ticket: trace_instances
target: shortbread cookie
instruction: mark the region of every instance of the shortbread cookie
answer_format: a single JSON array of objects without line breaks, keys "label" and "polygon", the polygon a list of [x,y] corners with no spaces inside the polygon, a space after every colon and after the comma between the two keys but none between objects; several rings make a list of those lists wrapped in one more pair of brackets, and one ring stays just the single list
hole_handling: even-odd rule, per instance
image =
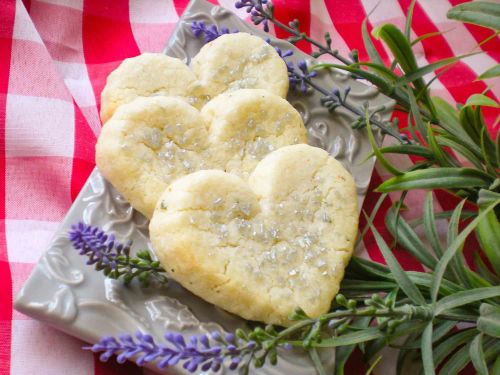
[{"label": "shortbread cookie", "polygon": [[324,150],[306,145],[294,145],[282,148],[267,155],[258,165],[247,182],[235,175],[216,170],[199,171],[176,180],[168,187],[159,200],[150,224],[150,236],[154,250],[162,264],[172,277],[196,295],[246,319],[287,326],[291,323],[287,317],[299,306],[310,316],[315,317],[329,310],[331,301],[338,291],[347,264],[351,256],[357,231],[358,217],[356,189],[352,176],[332,157]]},{"label": "shortbread cookie", "polygon": [[101,94],[101,118],[103,122],[108,121],[118,106],[127,103],[140,96],[148,96],[159,95],[189,97],[196,88],[197,83],[197,79],[194,74],[181,60],[157,53],[145,53],[136,57],[125,59],[118,68],[109,75],[105,86]]},{"label": "shortbread cookie", "polygon": [[103,128],[96,146],[96,160],[99,170],[132,205],[146,216],[151,217],[158,198],[168,185],[176,179],[190,173],[203,169],[218,169],[237,174],[246,179],[260,160],[270,152],[283,146],[307,142],[307,133],[299,113],[284,99],[264,90],[247,89],[221,94],[206,105],[199,111],[180,98],[159,96],[138,98],[130,103],[120,106],[114,115]]},{"label": "shortbread cookie", "polygon": [[289,82],[286,63],[277,53],[273,47],[260,38],[246,33],[225,34],[202,47],[198,54],[193,58],[191,66],[193,71],[198,78],[205,93],[212,97],[224,91],[245,88],[256,88],[265,89],[284,98],[288,94]]},{"label": "shortbread cookie", "polygon": [[101,120],[107,122],[118,106],[129,102],[138,97],[160,95],[182,97],[195,107],[200,108],[211,98],[226,91],[244,88],[260,88],[286,98],[289,83],[286,64],[271,46],[260,38],[244,33],[237,33],[222,36],[204,46],[192,61],[193,71],[182,61],[159,53],[147,53],[124,60],[120,66],[108,76],[107,83],[101,94]]}]

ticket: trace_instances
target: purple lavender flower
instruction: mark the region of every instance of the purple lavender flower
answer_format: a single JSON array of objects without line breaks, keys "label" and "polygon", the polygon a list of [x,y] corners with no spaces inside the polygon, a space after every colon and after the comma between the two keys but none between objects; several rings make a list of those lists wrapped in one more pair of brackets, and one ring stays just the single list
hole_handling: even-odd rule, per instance
[{"label": "purple lavender flower", "polygon": [[111,356],[116,355],[119,364],[137,355],[136,363],[141,366],[149,362],[157,361],[157,366],[161,369],[181,363],[184,369],[193,373],[199,369],[203,371],[218,371],[225,362],[230,370],[236,370],[248,356],[258,349],[255,341],[243,341],[230,334],[226,335],[224,341],[218,332],[212,332],[210,337],[206,335],[192,336],[186,341],[180,333],[168,332],[164,335],[167,344],[157,344],[150,335],[139,332],[134,337],[125,334],[117,338],[113,337],[105,337],[93,346],[84,348],[100,354],[100,361],[107,361]]},{"label": "purple lavender flower", "polygon": [[[205,41],[207,43],[217,38],[222,35],[231,33],[229,29],[225,27],[221,27],[219,31],[216,25],[212,24],[208,26],[202,21],[199,22],[195,21],[191,25],[192,31],[195,37],[199,37],[204,35]],[[234,29],[233,33],[237,33],[239,31]]]},{"label": "purple lavender flower", "polygon": [[[268,15],[265,11],[264,6],[268,4],[268,0],[240,0],[235,3],[235,7],[239,9],[241,8],[245,8],[247,13],[250,13],[252,22],[256,25],[258,25],[262,23],[264,31],[269,32],[268,18],[269,20]],[[270,10],[269,7],[268,5],[268,10]]]},{"label": "purple lavender flower", "polygon": [[168,280],[163,274],[165,271],[160,265],[158,261],[153,260],[148,250],[138,251],[135,257],[130,257],[130,252],[131,240],[125,244],[118,242],[113,234],[107,234],[99,228],[80,222],[72,226],[69,232],[69,239],[76,250],[78,250],[80,255],[88,256],[87,265],[95,265],[95,269],[103,272],[105,276],[115,279],[123,277],[125,284],[130,283],[134,278],[138,278],[143,286],[148,286],[151,278],[153,278],[161,284],[165,284]]},{"label": "purple lavender flower", "polygon": [[307,64],[305,60],[302,60],[297,63],[298,71],[293,64],[287,64],[289,73],[290,86],[292,90],[297,90],[303,93],[307,92],[308,86],[308,81],[317,75],[317,71],[309,71]]}]

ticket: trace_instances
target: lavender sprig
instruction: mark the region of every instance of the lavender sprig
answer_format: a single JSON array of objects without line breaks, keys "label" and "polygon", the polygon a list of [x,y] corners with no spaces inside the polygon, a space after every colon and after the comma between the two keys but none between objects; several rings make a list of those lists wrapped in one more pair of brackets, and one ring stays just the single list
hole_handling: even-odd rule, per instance
[{"label": "lavender sprig", "polygon": [[148,287],[152,279],[153,280],[162,284],[167,284],[167,279],[164,274],[165,270],[161,267],[159,262],[153,260],[148,250],[138,251],[135,257],[130,257],[130,249],[132,242],[130,241],[125,244],[118,242],[113,234],[107,234],[99,228],[80,222],[72,226],[69,232],[69,238],[74,248],[79,251],[80,255],[88,256],[87,265],[95,265],[95,270],[103,272],[105,276],[115,279],[122,278],[127,286],[135,277],[141,282],[142,286]]},{"label": "lavender sprig", "polygon": [[[217,38],[222,35],[231,33],[229,29],[225,27],[220,27],[220,31],[216,25],[212,24],[208,26],[202,21],[199,22],[195,21],[191,25],[192,33],[197,37],[204,36],[206,44],[207,43]],[[233,33],[237,33],[239,31],[234,29]]]},{"label": "lavender sprig", "polygon": [[[267,0],[240,0],[235,3],[235,7],[239,9],[241,8],[245,8],[247,13],[250,13],[252,22],[256,25],[263,24],[263,30],[267,32],[269,31],[269,26],[268,22],[269,18],[267,14],[273,11],[272,3]],[[263,7],[267,5],[266,9]]]},{"label": "lavender sprig", "polygon": [[198,372],[198,368],[202,371],[218,371],[224,364],[231,370],[235,370],[241,367],[243,370],[248,369],[249,363],[256,351],[261,349],[254,340],[244,340],[230,333],[223,336],[215,331],[208,335],[191,336],[187,342],[181,334],[168,331],[164,336],[166,344],[157,344],[152,336],[140,332],[136,333],[135,338],[130,335],[122,335],[118,338],[112,337],[104,337],[95,345],[83,348],[93,351],[102,353],[99,360],[106,361],[115,354],[119,363],[123,363],[128,359],[136,358],[136,363],[141,366],[156,360],[157,367],[161,369],[182,363],[183,368],[192,373]]}]

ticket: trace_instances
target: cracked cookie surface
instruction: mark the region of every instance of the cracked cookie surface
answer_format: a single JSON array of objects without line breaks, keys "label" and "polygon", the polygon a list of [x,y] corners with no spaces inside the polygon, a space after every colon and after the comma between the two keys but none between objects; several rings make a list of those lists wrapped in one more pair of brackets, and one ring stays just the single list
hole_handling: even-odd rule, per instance
[{"label": "cracked cookie surface", "polygon": [[259,163],[246,181],[235,175],[216,170],[199,171],[181,178],[170,185],[159,200],[150,224],[150,238],[158,258],[174,279],[200,297],[246,319],[281,325],[289,325],[288,316],[299,306],[311,317],[317,316],[329,309],[331,301],[338,291],[347,264],[351,256],[357,231],[358,216],[356,190],[352,176],[332,157],[324,150],[306,145],[285,146],[269,154]]}]

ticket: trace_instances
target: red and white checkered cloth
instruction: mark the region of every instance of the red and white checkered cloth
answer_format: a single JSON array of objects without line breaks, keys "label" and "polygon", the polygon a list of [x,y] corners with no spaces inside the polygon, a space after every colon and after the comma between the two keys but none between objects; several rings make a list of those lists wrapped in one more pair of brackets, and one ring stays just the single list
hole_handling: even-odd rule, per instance
[{"label": "red and white checkered cloth", "polygon": [[[101,364],[90,352],[80,350],[83,343],[12,310],[12,299],[26,279],[94,166],[94,145],[101,126],[98,114],[100,94],[107,76],[123,59],[148,51],[161,52],[188,0],[2,0],[0,7],[0,319],[0,374],[100,375],[149,373],[132,365]],[[366,60],[360,29],[363,18],[379,3],[378,7],[369,16],[370,29],[388,21],[402,27],[410,0],[275,0],[277,18],[286,21],[299,17],[303,29],[320,39],[325,31],[331,32],[334,47],[346,54],[353,48],[359,49],[361,60]],[[476,27],[446,20],[446,11],[462,0],[418,0],[415,7],[413,31],[416,36],[439,31],[446,32],[416,45],[418,63],[423,64],[447,57],[469,52],[492,32]],[[485,82],[473,82],[477,76],[500,59],[500,40],[496,38],[481,47],[486,53],[465,59],[435,81],[434,92],[452,103],[463,102],[470,94],[486,90]],[[413,192],[408,196],[409,216],[418,216],[421,211],[423,192]],[[406,253],[396,249],[397,257],[407,269],[423,269],[420,265]],[[436,197],[441,209],[451,209],[457,201],[445,193],[437,192]],[[369,257],[381,261],[381,256],[371,237],[367,236],[365,243]],[[383,217],[391,203],[387,199],[375,222],[388,240],[390,236],[383,229]],[[371,188],[377,187],[386,174],[378,167],[372,177]],[[369,213],[377,199],[377,194],[369,193],[364,208]],[[348,374],[364,373],[357,360],[349,364]],[[499,98],[500,84],[491,79],[491,95]],[[233,0],[219,0],[220,4],[234,10]],[[411,159],[399,157],[396,161],[401,166],[411,164]],[[389,60],[388,52],[376,42],[384,59]],[[489,110],[488,119],[492,124],[496,114]],[[309,52],[309,46],[300,42],[299,47]],[[286,36],[280,30],[276,30],[278,37]]]}]

